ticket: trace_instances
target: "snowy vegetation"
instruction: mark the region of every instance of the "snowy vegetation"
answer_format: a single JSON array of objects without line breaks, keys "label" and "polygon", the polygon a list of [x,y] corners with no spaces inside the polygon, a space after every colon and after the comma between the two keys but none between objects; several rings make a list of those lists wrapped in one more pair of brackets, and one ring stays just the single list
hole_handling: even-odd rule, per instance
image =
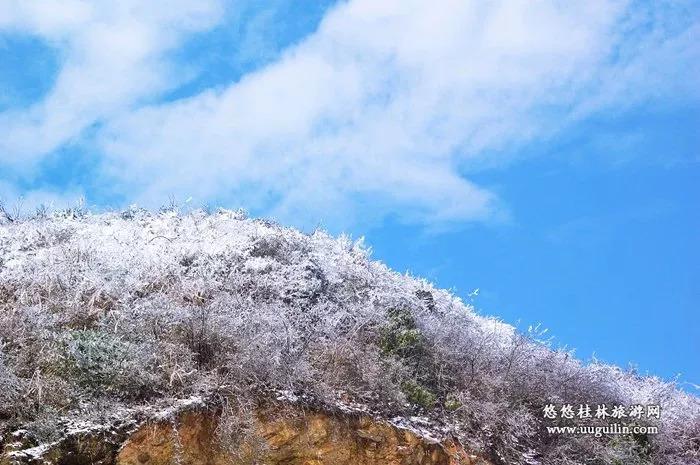
[{"label": "snowy vegetation", "polygon": [[[472,307],[427,282],[393,272],[371,258],[363,244],[344,237],[334,238],[321,231],[307,234],[231,211],[179,213],[170,209],[154,214],[134,208],[120,213],[90,214],[79,209],[50,214],[42,211],[26,219],[0,214],[0,435],[23,426],[47,437],[62,419],[84,417],[98,410],[115,410],[200,395],[220,405],[236,431],[240,431],[250,405],[273,391],[307,396],[330,407],[343,403],[366,406],[383,418],[427,416],[436,429],[457,436],[463,444],[503,464],[650,464],[687,465],[700,463],[700,400],[677,389],[674,384],[592,361],[588,363],[497,320],[477,315]],[[560,404],[661,404],[661,419],[643,420],[659,426],[659,435],[621,436],[549,436],[544,429],[543,405]]]}]

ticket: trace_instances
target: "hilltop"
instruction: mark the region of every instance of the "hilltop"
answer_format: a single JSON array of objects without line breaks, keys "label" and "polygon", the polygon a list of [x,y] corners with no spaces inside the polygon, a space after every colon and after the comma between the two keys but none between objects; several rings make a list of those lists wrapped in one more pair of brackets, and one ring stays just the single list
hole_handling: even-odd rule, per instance
[{"label": "hilltop", "polygon": [[[134,208],[121,212],[95,214],[75,209],[20,219],[0,216],[0,434],[5,439],[22,429],[42,443],[56,440],[66,422],[126,420],[134,412],[144,412],[156,405],[164,408],[194,396],[220,411],[219,440],[234,443],[254,431],[252,418],[260,403],[270,399],[313,405],[318,410],[357,412],[411,428],[442,441],[449,438],[496,464],[700,464],[700,400],[668,382],[593,361],[588,362],[497,319],[479,315],[473,307],[427,281],[395,272],[375,260],[362,242],[317,231],[308,234],[235,211],[150,212]],[[567,424],[565,419],[549,420],[542,415],[545,405],[661,405],[660,418],[639,418],[639,424],[658,427],[658,434],[626,436],[548,435],[546,425]]]}]

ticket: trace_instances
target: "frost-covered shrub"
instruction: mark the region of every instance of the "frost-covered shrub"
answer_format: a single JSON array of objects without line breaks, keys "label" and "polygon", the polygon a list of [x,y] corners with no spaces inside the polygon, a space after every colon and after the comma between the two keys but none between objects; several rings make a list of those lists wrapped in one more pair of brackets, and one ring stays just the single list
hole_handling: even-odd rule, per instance
[{"label": "frost-covered shrub", "polygon": [[437,400],[435,394],[425,387],[414,381],[406,381],[401,384],[402,391],[410,403],[424,409],[429,410],[434,407]]},{"label": "frost-covered shrub", "polygon": [[[256,399],[273,391],[306,396],[331,406],[340,401],[363,405],[384,416],[425,414],[475,451],[488,455],[494,463],[559,465],[610,464],[700,465],[700,401],[670,383],[596,362],[584,363],[570,353],[540,341],[537,333],[523,333],[495,319],[481,316],[454,296],[420,280],[393,272],[371,258],[361,241],[331,237],[321,231],[308,234],[225,210],[210,214],[198,210],[185,215],[172,206],[155,215],[135,207],[119,214],[91,215],[80,208],[55,214],[45,211],[32,220],[0,214],[0,432],[8,421],[30,425],[57,425],[57,415],[83,415],[85,411],[116,409],[197,394],[216,400],[224,414],[219,434],[235,445],[238,432],[245,431]],[[564,403],[661,404],[663,417],[646,423],[659,427],[659,434],[636,438],[546,435],[541,410],[543,405]]]},{"label": "frost-covered shrub", "polygon": [[62,358],[64,365],[63,375],[94,395],[110,393],[125,397],[147,397],[159,387],[159,381],[156,377],[157,369],[154,365],[155,360],[138,345],[126,341],[114,334],[93,330],[72,330],[67,333],[64,342],[64,354]]},{"label": "frost-covered shrub", "polygon": [[0,419],[8,416],[14,413],[12,409],[17,403],[20,393],[20,386],[19,381],[13,372],[6,366],[3,353],[0,350]]},{"label": "frost-covered shrub", "polygon": [[407,369],[407,379],[402,380],[400,384],[402,392],[408,402],[424,410],[431,410],[437,402],[437,396],[431,389],[434,385],[433,373],[427,341],[417,326],[415,318],[408,308],[390,308],[387,313],[388,324],[381,330],[380,346],[384,356],[397,358]]},{"label": "frost-covered shrub", "polygon": [[410,359],[420,357],[426,352],[425,346],[426,342],[424,337],[416,325],[415,319],[408,309],[397,309],[393,308],[388,310],[388,324],[382,331],[382,338],[380,344],[385,354],[396,356],[400,358]]},{"label": "frost-covered shrub", "polygon": [[65,357],[68,373],[82,385],[92,390],[100,390],[111,386],[114,381],[124,370],[124,366],[128,353],[127,346],[119,338],[109,334],[91,330],[81,330],[79,331],[71,331],[67,334]]}]

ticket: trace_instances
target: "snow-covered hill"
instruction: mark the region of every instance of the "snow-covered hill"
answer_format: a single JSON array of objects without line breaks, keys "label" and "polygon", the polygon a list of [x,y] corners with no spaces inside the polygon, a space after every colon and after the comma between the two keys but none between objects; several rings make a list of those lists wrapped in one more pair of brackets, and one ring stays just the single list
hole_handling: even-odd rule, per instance
[{"label": "snow-covered hill", "polygon": [[[215,213],[164,211],[156,214],[134,208],[120,213],[94,214],[73,210],[18,220],[0,220],[0,435],[24,428],[43,441],[54,440],[66,419],[92,419],[145,405],[198,395],[222,407],[224,417],[220,433],[243,430],[258,400],[281,391],[294,398],[304,396],[330,408],[347,406],[398,422],[418,418],[436,434],[452,437],[496,463],[588,464],[595,463],[690,465],[700,463],[700,401],[669,383],[595,362],[585,363],[494,318],[483,317],[454,296],[420,279],[400,274],[373,260],[362,242],[317,231],[310,235],[224,209]],[[544,407],[570,405],[578,409],[580,405],[635,406],[661,405],[660,418],[622,418],[625,422],[658,427],[658,434],[620,435],[556,435],[546,432],[547,425],[608,424],[612,419],[545,418]]]}]

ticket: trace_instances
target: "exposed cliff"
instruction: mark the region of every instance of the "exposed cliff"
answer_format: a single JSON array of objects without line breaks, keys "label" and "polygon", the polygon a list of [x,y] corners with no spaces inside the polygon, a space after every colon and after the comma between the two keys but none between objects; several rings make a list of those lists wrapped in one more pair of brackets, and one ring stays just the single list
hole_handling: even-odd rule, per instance
[{"label": "exposed cliff", "polygon": [[441,444],[421,437],[409,430],[403,430],[389,424],[359,415],[341,415],[285,409],[276,409],[257,415],[254,430],[236,450],[221,449],[216,438],[216,425],[212,417],[199,413],[189,413],[180,417],[176,424],[160,423],[144,425],[125,443],[116,460],[117,465],[165,465],[177,462],[176,455],[182,454],[181,463],[195,465],[242,465],[255,463],[277,465],[414,465],[487,464],[474,456],[470,456],[452,443]]},{"label": "exposed cliff", "polygon": [[364,414],[320,411],[286,403],[275,403],[256,410],[251,431],[239,432],[240,438],[223,441],[219,431],[220,414],[215,411],[198,406],[155,416],[142,422],[83,429],[78,431],[66,431],[64,437],[50,445],[34,445],[25,431],[17,431],[8,438],[0,455],[0,465],[169,465],[173,464],[192,465],[489,465],[487,461],[466,451],[453,439],[438,440],[422,436],[418,431],[400,427]]}]

